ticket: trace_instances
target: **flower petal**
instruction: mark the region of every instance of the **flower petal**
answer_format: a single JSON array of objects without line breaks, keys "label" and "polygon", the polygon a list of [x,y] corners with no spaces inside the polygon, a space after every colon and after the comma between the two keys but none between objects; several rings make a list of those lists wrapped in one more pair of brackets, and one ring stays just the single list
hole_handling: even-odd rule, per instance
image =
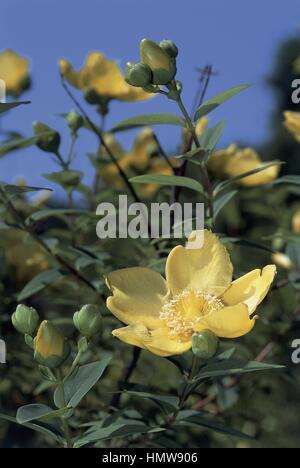
[{"label": "flower petal", "polygon": [[204,230],[204,243],[201,249],[188,248],[196,235],[201,234],[201,231],[195,231],[191,234],[187,247],[178,246],[173,249],[169,255],[166,267],[166,271],[167,283],[173,295],[177,294],[188,288],[199,289],[208,293],[219,296],[228,288],[232,280],[232,274],[233,268],[227,251],[216,235],[209,231]]},{"label": "flower petal", "polygon": [[184,342],[180,342],[173,339],[170,339],[169,334],[170,330],[167,328],[159,328],[161,329],[156,329],[150,332],[150,337],[144,343],[146,349],[153,353],[159,356],[165,357],[173,355],[177,355],[182,354],[188,351],[191,347],[191,340]]},{"label": "flower petal", "polygon": [[197,326],[197,332],[207,329],[214,333],[217,336],[221,338],[229,338],[231,339],[243,336],[250,332],[253,328],[256,322],[256,318],[250,320],[248,307],[244,304],[241,303],[231,307],[225,307],[215,311],[204,317]]},{"label": "flower petal", "polygon": [[161,322],[159,318],[159,313],[168,295],[167,284],[163,277],[158,273],[143,267],[134,267],[115,271],[109,274],[106,279],[107,285],[114,295],[107,299],[107,307],[118,319],[127,324],[142,324],[149,328],[156,328],[161,326]]},{"label": "flower petal", "polygon": [[243,302],[248,306],[250,314],[253,314],[257,307],[263,300],[267,294],[274,279],[276,272],[276,265],[268,265],[263,270],[257,269],[252,271],[233,282],[229,289],[224,294],[222,300],[227,305],[234,305]]},{"label": "flower petal", "polygon": [[147,328],[142,325],[132,326],[128,326],[113,330],[112,335],[124,342],[130,345],[136,346],[145,349],[145,347],[143,344],[143,336],[146,332],[147,334]]}]

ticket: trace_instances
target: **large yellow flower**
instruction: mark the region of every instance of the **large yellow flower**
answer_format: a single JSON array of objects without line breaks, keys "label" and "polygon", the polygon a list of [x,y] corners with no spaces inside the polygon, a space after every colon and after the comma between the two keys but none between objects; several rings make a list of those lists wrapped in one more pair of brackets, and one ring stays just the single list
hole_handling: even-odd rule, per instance
[{"label": "large yellow flower", "polygon": [[283,124],[286,128],[294,137],[299,143],[300,141],[300,112],[287,111],[285,112],[284,113],[284,119],[285,119]]},{"label": "large yellow flower", "polygon": [[99,95],[105,98],[131,102],[138,101],[142,101],[150,98],[154,94],[147,93],[141,89],[133,87],[126,82],[120,69],[116,62],[108,59],[99,52],[93,52],[88,55],[84,66],[80,71],[76,71],[68,60],[61,59],[59,62],[60,70],[63,77],[74,87],[82,90],[91,89]]},{"label": "large yellow flower", "polygon": [[22,57],[10,49],[5,49],[0,55],[0,79],[4,81],[6,86],[6,93],[13,96],[17,97],[28,87],[29,83],[29,62],[27,58]]},{"label": "large yellow flower", "polygon": [[[128,178],[138,175],[149,174],[157,174],[172,175],[172,168],[166,161],[159,156],[159,149],[151,128],[144,128],[138,135],[130,152],[126,152],[116,140],[112,134],[106,134],[105,139],[106,143],[118,160],[120,166],[126,174]],[[98,173],[107,186],[113,187],[120,190],[125,189],[125,185],[115,164],[111,162],[107,156],[105,149],[102,149],[102,153],[106,160],[100,165]],[[160,186],[152,184],[144,184],[139,187],[140,194],[146,197],[150,197],[156,193]]]},{"label": "large yellow flower", "polygon": [[[208,166],[211,171],[219,178],[224,179],[235,177],[247,172],[258,169],[263,167],[263,163],[256,151],[251,148],[240,149],[235,144],[231,144],[227,149],[218,151],[212,154]],[[277,178],[280,169],[279,166],[272,166],[262,171],[242,179],[238,183],[245,186],[256,186],[265,184],[270,182]]]},{"label": "large yellow flower", "polygon": [[128,325],[113,331],[113,335],[127,343],[145,349],[160,356],[169,356],[183,353],[189,350],[193,333],[209,330],[219,337],[226,338],[238,338],[250,332],[254,326],[257,318],[254,313],[267,294],[276,272],[275,265],[268,265],[263,270],[257,269],[250,272],[236,281],[232,281],[233,268],[227,251],[218,238],[212,232],[204,230],[204,246],[200,249],[191,248],[191,243],[200,232],[192,232],[186,247],[178,246],[171,251],[167,260],[166,271],[166,280],[158,273],[143,267],[123,269],[110,273],[106,279],[107,285],[113,294],[107,300],[107,308],[121,321]]}]

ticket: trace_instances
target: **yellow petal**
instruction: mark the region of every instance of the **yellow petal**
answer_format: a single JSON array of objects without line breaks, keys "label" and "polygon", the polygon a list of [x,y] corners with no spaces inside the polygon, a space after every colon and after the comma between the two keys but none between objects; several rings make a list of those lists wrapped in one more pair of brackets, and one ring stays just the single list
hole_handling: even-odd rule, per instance
[{"label": "yellow petal", "polygon": [[131,345],[137,346],[143,349],[146,349],[156,355],[164,357],[174,355],[181,354],[187,351],[191,348],[191,341],[182,343],[183,342],[178,342],[169,338],[169,329],[165,328],[159,328],[151,331],[142,325],[129,325],[129,326],[114,330],[111,334],[124,342]]},{"label": "yellow petal", "polygon": [[[187,248],[180,246],[175,247],[170,253],[167,261],[166,270],[167,282],[172,294],[176,295],[187,288],[195,289],[199,289],[205,292],[219,296],[228,288],[232,280],[232,274],[233,268],[227,251],[216,235],[209,231],[204,230],[204,243],[203,247],[199,249]],[[196,233],[195,232],[190,236],[189,243],[194,238]]]},{"label": "yellow petal", "polygon": [[132,163],[134,168],[139,171],[145,171],[150,162],[151,156],[154,152],[158,153],[158,146],[153,134],[152,128],[144,128],[138,135],[134,143],[133,148],[131,152],[132,158]]},{"label": "yellow petal", "polygon": [[208,125],[208,118],[206,117],[201,117],[197,122],[195,129],[196,133],[198,137],[202,135],[206,129]]},{"label": "yellow petal", "polygon": [[268,265],[262,270],[257,269],[252,271],[233,282],[229,289],[224,294],[222,299],[225,304],[231,306],[242,302],[248,306],[249,312],[251,315],[255,311],[257,307],[263,300],[267,294],[274,279],[276,272],[276,265]]},{"label": "yellow petal", "polygon": [[60,72],[63,78],[70,84],[74,87],[80,89],[81,89],[80,79],[79,78],[79,74],[72,66],[70,62],[64,59],[60,59],[59,62],[59,66]]},{"label": "yellow petal", "polygon": [[114,295],[107,299],[107,307],[118,319],[127,324],[141,324],[149,328],[154,328],[162,326],[159,317],[160,311],[168,295],[167,284],[163,277],[158,273],[143,267],[134,267],[115,271],[109,274],[106,279],[107,285]]},{"label": "yellow petal", "polygon": [[284,116],[285,120],[283,125],[286,127],[289,132],[293,135],[296,140],[300,142],[300,112],[287,111],[285,113],[284,111]]},{"label": "yellow petal", "polygon": [[6,89],[7,94],[11,94],[17,96],[21,93],[24,88],[24,83],[28,76],[29,72],[29,62],[26,58],[22,57],[10,49],[8,49],[0,53],[0,79],[5,81]]},{"label": "yellow petal", "polygon": [[292,229],[294,233],[299,234],[300,234],[300,211],[298,211],[293,215],[292,220]]},{"label": "yellow petal", "polygon": [[231,307],[226,307],[216,310],[203,318],[197,327],[197,332],[207,329],[214,333],[217,336],[221,338],[229,338],[231,339],[243,336],[250,332],[253,328],[256,322],[256,318],[250,320],[248,307],[244,304],[240,303]]}]

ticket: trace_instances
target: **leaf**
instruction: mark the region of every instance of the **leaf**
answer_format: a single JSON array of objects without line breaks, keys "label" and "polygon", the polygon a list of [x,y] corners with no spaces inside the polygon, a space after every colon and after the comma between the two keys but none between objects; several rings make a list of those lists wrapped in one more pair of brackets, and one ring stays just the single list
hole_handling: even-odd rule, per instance
[{"label": "leaf", "polygon": [[[109,364],[111,360],[111,356],[100,361],[94,362],[83,366],[79,368],[78,372],[69,379],[67,381],[64,386],[66,400],[68,408],[73,408],[77,407],[80,402],[84,397],[92,388],[96,384],[103,374]],[[59,409],[61,406],[59,399],[59,394],[57,390],[56,391],[54,397],[55,404]]]},{"label": "leaf", "polygon": [[227,193],[226,193],[218,198],[213,202],[214,214],[214,219],[216,219],[218,215],[221,211],[233,198],[238,192],[239,191],[231,191]]},{"label": "leaf", "polygon": [[64,216],[81,215],[89,215],[91,214],[84,210],[74,209],[42,209],[31,214],[26,220],[27,223],[31,221],[35,221],[34,222],[42,220],[46,218],[53,217],[64,218]]},{"label": "leaf", "polygon": [[[55,439],[57,442],[62,443],[64,439],[62,433],[59,428],[53,425],[48,424],[40,422],[38,423],[26,423],[22,424],[22,426],[51,437]],[[0,413],[0,419],[19,425],[18,421],[14,418]]]},{"label": "leaf", "polygon": [[71,191],[78,187],[83,177],[83,173],[80,171],[70,171],[64,170],[66,171],[54,172],[50,174],[43,174],[44,177],[49,180],[56,183],[61,186],[67,191]]},{"label": "leaf", "polygon": [[298,270],[300,270],[300,245],[297,243],[292,242],[288,244],[286,251],[286,253]]},{"label": "leaf", "polygon": [[288,175],[281,177],[271,182],[270,185],[278,185],[282,184],[295,185],[300,185],[300,176],[294,175]]},{"label": "leaf", "polygon": [[220,123],[215,126],[211,128],[208,128],[199,139],[200,146],[207,152],[210,153],[214,150],[222,135],[224,131],[225,125],[225,121],[221,121]]},{"label": "leaf", "polygon": [[188,425],[198,426],[209,429],[224,434],[240,438],[251,440],[252,438],[245,434],[229,427],[220,422],[218,418],[203,412],[199,412],[191,410],[186,410],[180,412],[177,417],[176,421],[179,426]]},{"label": "leaf", "polygon": [[178,186],[190,189],[203,194],[203,188],[201,184],[197,181],[191,178],[187,177],[176,176],[160,175],[152,175],[150,174],[148,175],[137,176],[130,179],[130,182],[134,183],[143,184],[154,184],[166,186]]},{"label": "leaf", "polygon": [[65,408],[57,410],[53,410],[51,407],[41,404],[30,404],[19,408],[17,412],[16,419],[19,424],[22,424],[37,420],[48,421],[52,419],[60,418],[70,411],[69,408]]},{"label": "leaf", "polygon": [[231,98],[242,91],[247,89],[253,85],[249,84],[245,84],[247,85],[237,86],[239,87],[234,87],[222,93],[203,103],[197,110],[194,117],[194,121],[198,120],[202,117],[206,115]]},{"label": "leaf", "polygon": [[9,141],[5,143],[0,146],[0,156],[3,156],[12,151],[29,147],[35,144],[36,144],[40,137],[40,134],[39,136],[35,136],[28,138],[19,138]]},{"label": "leaf", "polygon": [[[271,161],[273,162],[266,163],[261,165],[260,167],[250,171],[241,174],[226,180],[226,181],[222,182],[218,184],[214,191],[215,196],[217,194],[226,187],[227,187],[236,182],[242,179],[260,172],[264,171],[269,168],[274,166],[281,165],[285,164],[285,162],[279,161]],[[268,184],[266,183],[266,185],[270,185]]]},{"label": "leaf", "polygon": [[181,127],[185,127],[185,122],[183,118],[173,114],[169,114],[163,113],[165,114],[146,114],[126,119],[121,122],[113,127],[109,132],[117,132],[132,129],[143,126],[162,125],[176,125]]},{"label": "leaf", "polygon": [[113,424],[107,427],[103,427],[98,429],[94,431],[89,431],[80,439],[74,444],[76,448],[82,447],[98,441],[121,437],[127,437],[131,435],[134,435],[146,433],[150,431],[150,428],[140,421],[127,420],[121,423],[121,422]]},{"label": "leaf", "polygon": [[124,388],[124,392],[128,393],[128,394],[142,398],[146,398],[156,403],[167,415],[171,411],[177,409],[179,401],[178,397],[170,395],[163,395],[155,393],[151,388],[145,386],[133,384],[127,384]]},{"label": "leaf", "polygon": [[20,102],[2,103],[0,103],[0,114],[8,111],[9,110],[22,105],[28,104],[32,103],[29,101],[20,101]]},{"label": "leaf", "polygon": [[201,371],[199,375],[195,377],[194,382],[198,384],[204,380],[211,378],[216,378],[234,375],[240,374],[238,375],[246,374],[258,371],[276,370],[283,369],[285,366],[278,365],[274,365],[252,361],[246,363],[238,359],[233,358],[217,363],[209,364],[201,369]]},{"label": "leaf", "polygon": [[5,183],[0,181],[0,188],[8,195],[20,195],[27,192],[38,191],[45,190],[52,191],[52,189],[46,188],[36,187],[24,186],[20,186],[8,184]]},{"label": "leaf", "polygon": [[227,243],[231,243],[241,245],[241,246],[254,248],[265,251],[269,253],[274,253],[275,251],[271,248],[260,243],[249,240],[237,238],[223,237],[222,238],[222,242]]},{"label": "leaf", "polygon": [[18,296],[18,301],[22,301],[39,292],[47,286],[56,282],[63,278],[64,276],[60,271],[56,269],[52,269],[41,273],[34,277],[23,289]]},{"label": "leaf", "polygon": [[205,149],[201,148],[194,148],[194,149],[188,152],[181,155],[175,157],[175,159],[183,160],[187,160],[187,161],[197,165],[201,165],[206,161],[208,156],[208,152]]}]

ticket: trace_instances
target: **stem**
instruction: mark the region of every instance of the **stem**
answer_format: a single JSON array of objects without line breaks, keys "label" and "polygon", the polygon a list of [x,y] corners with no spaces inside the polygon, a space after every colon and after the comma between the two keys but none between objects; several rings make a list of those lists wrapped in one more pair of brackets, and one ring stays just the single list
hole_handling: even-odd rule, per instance
[{"label": "stem", "polygon": [[67,380],[72,374],[78,365],[80,361],[82,354],[83,354],[82,351],[79,350],[73,362],[69,372],[67,374],[64,378],[63,381],[64,384]]},{"label": "stem", "polygon": [[111,400],[110,405],[111,408],[119,408],[120,400],[122,395],[121,392],[121,383],[128,383],[129,380],[136,367],[141,354],[142,349],[137,347],[134,347],[134,348],[131,360],[128,366],[124,370],[123,374],[119,382],[118,389],[118,393],[114,394]]},{"label": "stem", "polygon": [[[67,420],[63,417],[61,417],[61,420],[66,441],[67,447],[68,448],[73,448],[72,436],[71,435],[69,425]],[[57,381],[57,388],[59,393],[60,399],[62,403],[64,408],[67,406],[65,395],[64,386],[64,382],[63,380],[61,371],[59,371],[59,377]]]}]

